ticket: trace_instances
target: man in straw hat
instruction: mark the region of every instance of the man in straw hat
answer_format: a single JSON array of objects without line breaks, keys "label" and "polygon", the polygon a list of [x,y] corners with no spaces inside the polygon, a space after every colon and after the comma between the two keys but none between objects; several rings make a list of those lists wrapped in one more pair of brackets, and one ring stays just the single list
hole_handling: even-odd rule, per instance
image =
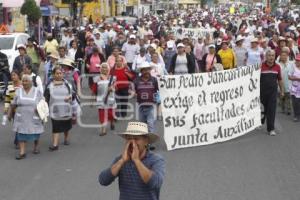
[{"label": "man in straw hat", "polygon": [[103,170],[99,176],[99,181],[101,185],[106,186],[110,185],[118,176],[119,180],[120,200],[126,199],[127,200],[158,200],[160,195],[160,189],[162,185],[165,173],[165,161],[161,156],[150,151],[147,148],[150,143],[153,143],[159,139],[158,135],[148,132],[147,124],[140,122],[129,122],[127,129],[124,133],[118,134],[126,140],[126,144],[122,155],[116,158],[110,168]]},{"label": "man in straw hat", "polygon": [[57,51],[55,51],[51,53],[48,57],[49,57],[49,61],[45,64],[44,69],[45,69],[44,84],[47,85],[51,79],[52,74],[52,70],[55,66],[56,65],[59,58],[59,55]]}]

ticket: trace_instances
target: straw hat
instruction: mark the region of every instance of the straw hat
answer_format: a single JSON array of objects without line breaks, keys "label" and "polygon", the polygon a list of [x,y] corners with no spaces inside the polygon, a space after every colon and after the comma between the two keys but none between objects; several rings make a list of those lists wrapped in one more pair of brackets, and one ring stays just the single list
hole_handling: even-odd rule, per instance
[{"label": "straw hat", "polygon": [[61,65],[68,66],[74,68],[73,64],[73,60],[69,59],[65,58],[67,59],[63,59],[63,61],[59,64]]},{"label": "straw hat", "polygon": [[254,37],[251,39],[251,43],[258,43],[258,38]]},{"label": "straw hat", "polygon": [[140,70],[147,68],[151,68],[153,67],[149,64],[151,63],[145,62],[143,63],[139,66],[138,71],[142,71]]},{"label": "straw hat", "polygon": [[59,59],[59,55],[57,51],[52,52],[49,56],[50,57],[58,60]]},{"label": "straw hat", "polygon": [[236,40],[236,42],[237,42],[241,41],[245,39],[243,36],[239,35],[238,36]]},{"label": "straw hat", "polygon": [[159,138],[159,136],[153,133],[149,133],[148,130],[148,125],[146,123],[138,122],[129,122],[127,127],[126,131],[122,133],[118,133],[118,135],[124,138],[125,138],[126,135],[139,136],[147,136],[149,139],[149,143],[153,143],[157,141]]}]

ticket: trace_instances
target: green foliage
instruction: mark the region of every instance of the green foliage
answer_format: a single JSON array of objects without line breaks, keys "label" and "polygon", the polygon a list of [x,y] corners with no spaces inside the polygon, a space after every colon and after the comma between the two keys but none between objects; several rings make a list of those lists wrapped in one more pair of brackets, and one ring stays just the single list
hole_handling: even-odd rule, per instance
[{"label": "green foliage", "polygon": [[40,9],[36,4],[35,0],[25,0],[21,8],[21,14],[23,15],[27,15],[28,21],[31,22],[36,23],[41,17],[41,13]]}]

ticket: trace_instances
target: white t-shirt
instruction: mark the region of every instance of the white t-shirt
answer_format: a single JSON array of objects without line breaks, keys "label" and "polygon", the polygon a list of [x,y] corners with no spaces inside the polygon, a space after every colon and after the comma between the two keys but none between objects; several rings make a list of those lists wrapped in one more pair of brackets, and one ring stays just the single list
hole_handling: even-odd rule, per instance
[{"label": "white t-shirt", "polygon": [[123,44],[122,51],[125,52],[125,55],[124,55],[126,59],[127,63],[133,63],[135,56],[139,53],[140,47],[138,44],[133,44],[135,45],[130,44],[127,42]]}]

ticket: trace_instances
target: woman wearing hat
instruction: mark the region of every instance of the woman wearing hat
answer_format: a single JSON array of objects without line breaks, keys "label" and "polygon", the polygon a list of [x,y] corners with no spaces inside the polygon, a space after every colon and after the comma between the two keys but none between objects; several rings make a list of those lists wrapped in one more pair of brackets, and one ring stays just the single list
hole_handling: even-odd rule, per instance
[{"label": "woman wearing hat", "polygon": [[[13,126],[13,131],[17,133],[17,138],[19,142],[19,148],[20,146],[19,155],[15,157],[18,160],[26,158],[26,143],[30,141],[34,141],[33,153],[36,154],[40,153],[38,147],[40,134],[44,132],[44,127],[40,118],[37,112],[37,105],[43,97],[43,95],[37,88],[33,87],[32,80],[32,76],[25,74],[22,78],[22,82],[23,88],[16,89],[16,94],[11,104],[11,111],[15,109],[15,112]],[[9,113],[9,119],[13,118],[12,117],[12,112]]]},{"label": "woman wearing hat", "polygon": [[44,85],[47,85],[51,79],[52,77],[52,71],[55,66],[56,65],[59,58],[58,52],[56,51],[57,52],[52,52],[49,56],[48,55],[49,59],[45,64],[44,68],[45,70],[44,81]]},{"label": "woman wearing hat", "polygon": [[216,48],[214,44],[210,44],[209,46],[208,44],[208,49],[209,49],[208,53],[204,54],[200,68],[201,72],[209,72],[213,71],[214,67],[214,65],[218,63],[221,64],[222,62],[221,58],[216,52]]},{"label": "woman wearing hat", "polygon": [[169,72],[171,74],[188,74],[195,73],[195,61],[190,55],[185,52],[185,48],[184,44],[180,43],[177,46],[177,48],[178,52],[172,58],[170,67]]},{"label": "woman wearing hat", "polygon": [[111,130],[114,130],[114,110],[116,106],[115,92],[115,88],[114,86],[116,81],[116,77],[108,75],[110,74],[110,69],[107,63],[102,63],[101,66],[100,72],[100,76],[94,78],[98,78],[98,81],[95,81],[92,87],[92,92],[96,95],[96,99],[98,108],[98,112],[99,120],[101,126],[100,131],[100,136],[103,136],[107,134],[107,123],[110,122]]},{"label": "woman wearing hat", "polygon": [[246,55],[247,49],[243,47],[243,45],[244,37],[240,35],[239,35],[236,40],[236,45],[233,49],[235,54],[237,58],[237,67],[245,66],[246,62]]},{"label": "woman wearing hat", "polygon": [[252,38],[251,43],[251,48],[248,49],[246,55],[246,65],[250,66],[251,65],[261,64],[263,62],[264,58],[264,54],[258,44],[258,39],[256,38]]},{"label": "woman wearing hat", "polygon": [[68,81],[72,87],[72,90],[79,95],[80,94],[81,86],[80,76],[78,72],[79,71],[76,71],[74,66],[72,65],[74,64],[72,60],[68,59],[64,59],[62,63],[60,63],[61,69],[62,67],[63,76],[64,80]]},{"label": "woman wearing hat", "polygon": [[229,46],[229,40],[223,40],[221,45],[221,49],[218,51],[218,55],[221,57],[222,63],[223,66],[225,70],[228,69],[232,69],[236,67],[236,56],[234,52]]},{"label": "woman wearing hat", "polygon": [[69,145],[69,132],[72,127],[72,100],[74,97],[73,92],[71,88],[72,87],[67,81],[63,80],[63,73],[61,67],[55,67],[53,70],[53,80],[48,84],[44,94],[47,103],[48,103],[50,110],[50,115],[52,123],[52,146],[49,147],[49,150],[52,151],[58,150],[59,142],[59,133],[64,132],[64,145]]},{"label": "woman wearing hat", "polygon": [[19,70],[17,71],[22,72],[23,68],[23,67],[25,64],[30,65],[32,62],[31,58],[27,55],[26,48],[26,46],[22,44],[20,45],[18,45],[17,48],[19,52],[19,56],[16,57],[13,64],[13,70]]},{"label": "woman wearing hat", "polygon": [[104,186],[109,186],[117,177],[119,182],[120,199],[139,199],[156,200],[160,199],[160,191],[165,175],[165,161],[163,157],[148,150],[148,145],[157,141],[159,137],[155,134],[148,132],[147,124],[139,122],[130,122],[125,132],[120,134],[126,141],[124,150],[121,155],[114,159],[113,164],[108,168],[102,171],[99,177],[99,183]]}]

